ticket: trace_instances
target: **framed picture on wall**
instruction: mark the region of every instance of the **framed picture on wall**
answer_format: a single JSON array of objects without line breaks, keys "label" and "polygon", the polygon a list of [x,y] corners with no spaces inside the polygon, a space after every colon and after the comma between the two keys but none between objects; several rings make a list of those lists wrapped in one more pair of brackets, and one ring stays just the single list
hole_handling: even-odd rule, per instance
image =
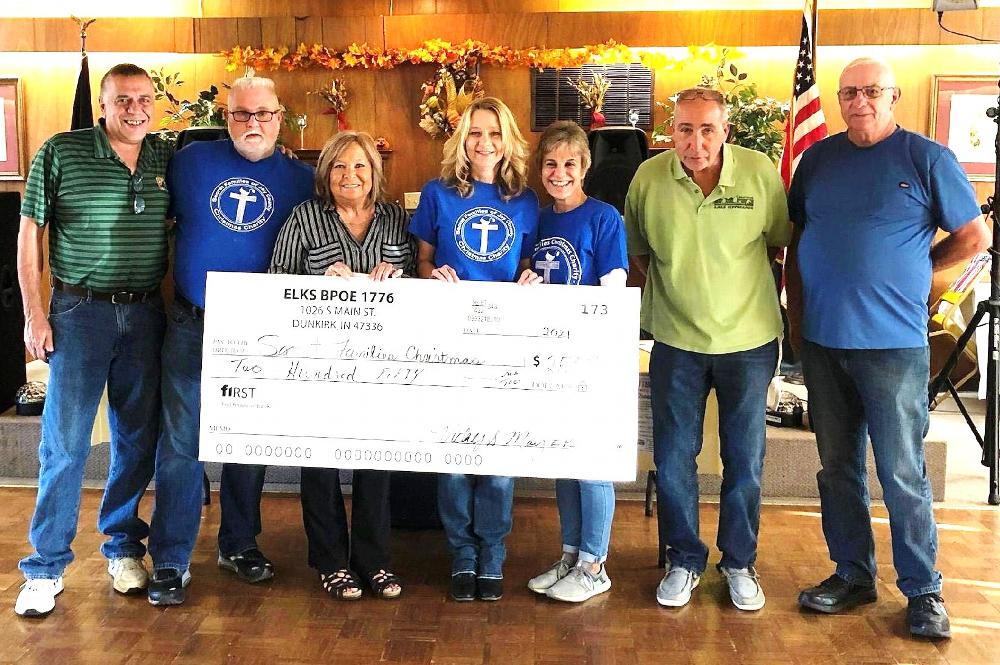
[{"label": "framed picture on wall", "polygon": [[931,138],[949,147],[955,154],[971,180],[976,181],[991,181],[995,178],[996,158],[995,143],[997,124],[986,115],[987,109],[998,106],[998,75],[964,75],[934,76],[932,86],[931,121]]},{"label": "framed picture on wall", "polygon": [[0,77],[0,180],[25,180],[27,170],[25,154],[24,121],[24,112],[20,78]]}]

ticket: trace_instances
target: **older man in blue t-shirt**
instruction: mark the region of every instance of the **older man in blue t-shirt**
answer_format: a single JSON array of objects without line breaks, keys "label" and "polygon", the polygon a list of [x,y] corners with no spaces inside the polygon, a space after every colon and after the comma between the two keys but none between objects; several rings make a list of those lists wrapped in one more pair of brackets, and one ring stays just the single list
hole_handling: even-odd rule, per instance
[{"label": "older man in blue t-shirt", "polygon": [[[156,494],[148,544],[154,570],[147,597],[153,605],[175,605],[184,602],[191,577],[189,568],[201,518],[203,466],[198,460],[199,444],[201,366],[207,273],[211,271],[234,272],[265,272],[279,231],[294,206],[312,197],[314,169],[275,149],[283,114],[271,79],[244,76],[231,85],[227,113],[228,140],[192,143],[175,154],[166,173],[171,195],[171,211],[176,220],[174,271],[175,296],[163,345],[162,428],[156,456]],[[221,513],[218,566],[234,571],[244,581],[257,582],[273,576],[272,564],[257,547],[256,538],[260,531],[260,503],[265,467],[253,465],[224,464],[220,493]]]},{"label": "older man in blue t-shirt", "polygon": [[[863,57],[848,64],[841,75],[838,96],[847,131],[825,139],[804,154],[789,191],[789,212],[795,228],[789,260],[788,291],[791,340],[800,350],[822,468],[818,476],[824,532],[836,574],[799,594],[802,607],[833,614],[876,599],[876,570],[865,468],[866,431],[870,438],[889,516],[897,586],[908,599],[907,621],[912,635],[942,638],[950,636],[949,619],[941,597],[942,575],[936,570],[937,532],[925,468],[923,439],[928,423],[929,353],[927,339],[927,306],[932,270],[959,263],[985,248],[990,237],[967,178],[951,150],[895,125],[893,111],[902,93],[888,64]],[[931,247],[938,228],[950,234]]]}]

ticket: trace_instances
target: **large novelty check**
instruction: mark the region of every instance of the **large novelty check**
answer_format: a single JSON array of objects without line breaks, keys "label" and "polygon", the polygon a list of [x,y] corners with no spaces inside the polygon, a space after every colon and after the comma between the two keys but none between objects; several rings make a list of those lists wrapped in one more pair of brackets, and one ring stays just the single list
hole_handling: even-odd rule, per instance
[{"label": "large novelty check", "polygon": [[462,282],[454,285],[430,280],[399,279],[376,283],[361,275],[351,279],[309,276],[209,273],[203,355],[200,458],[207,461],[344,468],[362,468],[634,481],[636,468],[638,353],[636,343],[639,301],[637,289]]}]

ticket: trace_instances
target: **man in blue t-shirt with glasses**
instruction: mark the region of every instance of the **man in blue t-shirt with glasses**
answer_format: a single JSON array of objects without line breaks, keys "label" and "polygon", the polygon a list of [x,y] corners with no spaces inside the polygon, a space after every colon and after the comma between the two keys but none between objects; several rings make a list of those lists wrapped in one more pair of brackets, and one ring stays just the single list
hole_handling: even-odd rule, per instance
[{"label": "man in blue t-shirt with glasses", "polygon": [[[969,181],[951,150],[896,125],[893,113],[902,93],[888,64],[863,57],[848,64],[840,77],[838,99],[847,130],[817,143],[803,155],[789,193],[789,213],[795,228],[788,264],[788,297],[791,341],[800,351],[821,464],[818,476],[824,532],[836,574],[799,594],[799,605],[819,612],[836,613],[876,600],[876,570],[865,465],[865,449],[869,435],[889,517],[898,588],[908,599],[907,622],[912,635],[936,638],[950,637],[949,619],[941,597],[942,575],[936,570],[937,534],[925,464],[923,439],[928,425],[929,352],[927,338],[927,304],[933,270],[960,263],[987,247],[989,236]],[[950,235],[931,247],[938,228]]]},{"label": "man in blue t-shirt with glasses", "polygon": [[[168,314],[163,350],[163,402],[162,431],[156,454],[156,495],[148,545],[154,569],[147,597],[153,605],[175,605],[184,602],[191,577],[189,567],[201,520],[203,464],[198,460],[199,443],[201,366],[207,272],[264,272],[269,264],[276,237],[292,208],[312,196],[313,168],[275,149],[283,114],[272,80],[260,77],[237,78],[229,90],[226,140],[195,142],[176,153],[166,172],[171,194],[170,212],[176,219],[174,268],[175,300]],[[260,465],[225,464],[220,489],[221,516],[218,564],[250,584],[272,578],[273,566],[257,546],[256,537],[261,530],[260,503],[265,469]]]}]

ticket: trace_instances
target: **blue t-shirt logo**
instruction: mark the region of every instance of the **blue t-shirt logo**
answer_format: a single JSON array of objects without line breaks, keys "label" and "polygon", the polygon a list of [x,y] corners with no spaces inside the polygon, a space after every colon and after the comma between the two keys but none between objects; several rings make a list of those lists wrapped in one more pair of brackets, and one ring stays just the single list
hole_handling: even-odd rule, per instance
[{"label": "blue t-shirt logo", "polygon": [[478,207],[467,211],[459,217],[455,227],[455,240],[460,251],[471,260],[485,263],[497,261],[509,252],[515,239],[515,226],[510,217],[495,208],[487,207]]},{"label": "blue t-shirt logo", "polygon": [[573,245],[567,240],[561,237],[551,237],[541,240],[536,246],[531,261],[531,267],[535,273],[540,274],[543,278],[544,283],[553,284],[580,285],[582,277],[582,271],[580,259]]},{"label": "blue t-shirt logo", "polygon": [[274,199],[268,189],[260,182],[247,178],[232,178],[224,181],[215,188],[210,198],[210,205],[213,215],[218,222],[230,230],[238,232],[252,232],[268,222],[274,212]]}]

